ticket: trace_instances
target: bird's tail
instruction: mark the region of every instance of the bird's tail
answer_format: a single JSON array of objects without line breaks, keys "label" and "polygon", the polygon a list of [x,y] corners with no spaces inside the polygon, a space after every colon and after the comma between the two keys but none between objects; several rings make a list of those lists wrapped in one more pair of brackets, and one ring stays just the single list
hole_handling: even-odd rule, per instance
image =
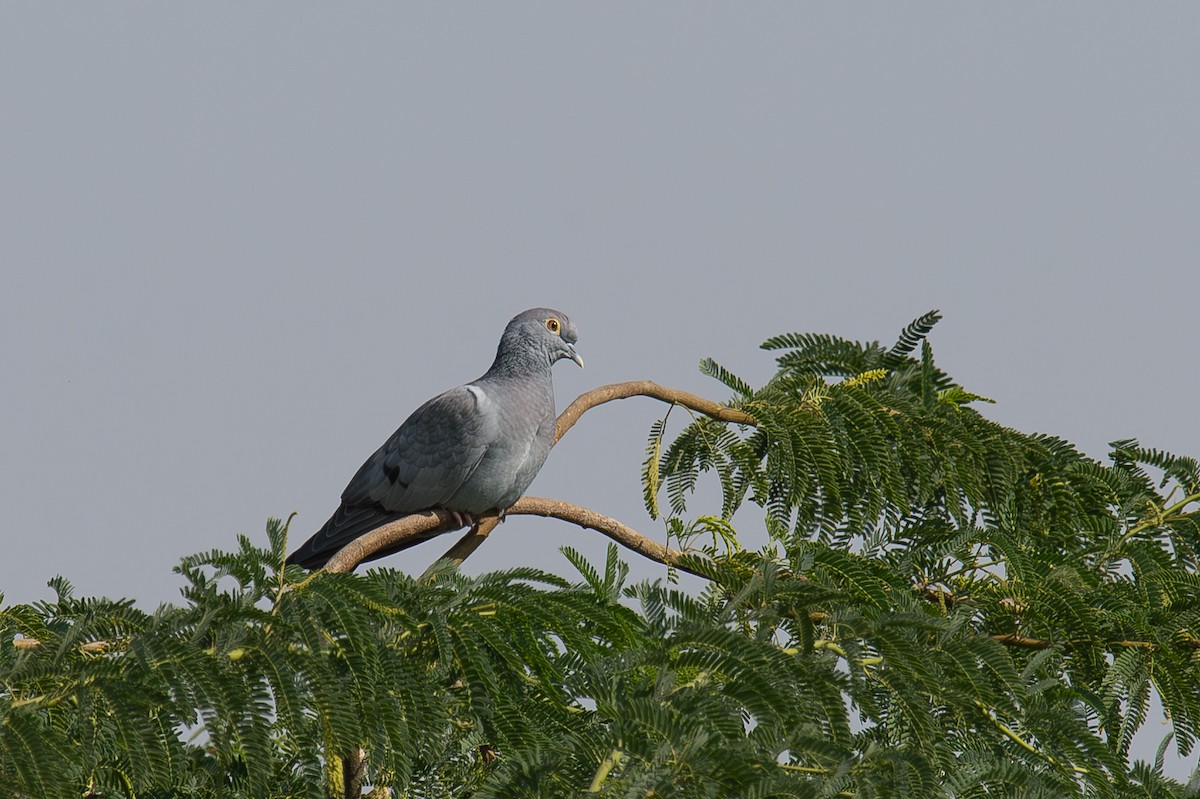
[{"label": "bird's tail", "polygon": [[[341,506],[317,533],[287,557],[286,563],[299,565],[310,570],[322,568],[335,554],[352,541],[379,527],[401,518],[408,514],[388,511],[377,505]],[[421,543],[447,531],[435,530],[428,535],[415,537],[369,555],[362,562],[374,560]]]}]

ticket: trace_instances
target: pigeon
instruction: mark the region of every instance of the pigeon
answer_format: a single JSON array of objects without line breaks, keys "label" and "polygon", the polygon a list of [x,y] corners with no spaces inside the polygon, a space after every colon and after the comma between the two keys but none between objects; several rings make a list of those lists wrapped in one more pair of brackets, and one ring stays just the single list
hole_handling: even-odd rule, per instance
[{"label": "pigeon", "polygon": [[[340,507],[318,532],[288,557],[286,562],[310,569],[321,568],[346,544],[378,527],[414,512],[438,509],[449,511],[463,525],[473,523],[472,517],[491,511],[503,512],[523,494],[545,462],[553,441],[556,421],[551,366],[560,359],[570,359],[582,368],[584,360],[576,353],[577,328],[565,314],[548,308],[533,308],[511,319],[501,337],[494,363],[481,378],[431,398],[408,417],[389,439],[363,464],[342,493]],[[366,558],[371,560],[427,540],[433,535],[404,542]]]}]

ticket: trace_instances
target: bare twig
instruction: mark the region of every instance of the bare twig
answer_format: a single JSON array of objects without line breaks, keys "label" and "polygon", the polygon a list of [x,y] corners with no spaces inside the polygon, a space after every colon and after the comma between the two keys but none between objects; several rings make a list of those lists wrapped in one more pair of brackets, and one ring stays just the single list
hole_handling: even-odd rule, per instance
[{"label": "bare twig", "polygon": [[424,580],[429,579],[437,566],[445,561],[458,566],[478,548],[498,525],[500,521],[498,517],[485,517],[475,526],[470,529],[445,553],[436,561],[430,565],[420,579]]},{"label": "bare twig", "polygon": [[[97,640],[78,645],[77,650],[80,654],[93,655],[106,654],[117,643],[128,639],[117,639],[113,641],[103,640]],[[29,637],[11,639],[14,649],[21,651],[38,649],[42,643],[40,639]]]},{"label": "bare twig", "polygon": [[1039,650],[1050,648],[1055,644],[1049,640],[1033,638],[1021,635],[1016,633],[992,635],[993,639],[1005,645],[1020,648]]},{"label": "bare twig", "polygon": [[680,560],[683,553],[664,546],[612,518],[579,506],[556,500],[533,497],[522,497],[508,512],[508,514],[522,514],[556,518],[602,533],[623,546],[653,560],[699,576],[704,576]]},{"label": "bare twig", "polygon": [[610,401],[638,396],[649,397],[670,404],[681,405],[718,420],[739,424],[757,426],[756,420],[745,412],[725,406],[694,394],[680,390],[662,386],[652,381],[632,381],[602,386],[580,395],[559,415],[556,424],[556,443],[570,429],[587,410]]},{"label": "bare twig", "polygon": [[[629,549],[658,562],[692,572],[680,559],[681,553],[653,541],[615,519],[576,505],[555,500],[533,497],[523,497],[506,511],[506,516],[529,515],[557,518],[606,535]],[[327,571],[342,572],[351,570],[367,557],[388,549],[394,549],[414,538],[427,537],[434,531],[454,524],[451,515],[444,511],[432,511],[408,516],[373,530],[350,543],[331,558],[326,567]],[[495,527],[499,520],[495,515],[485,517],[480,521],[479,530],[467,534],[446,555],[459,561],[477,546]]]},{"label": "bare twig", "polygon": [[429,538],[454,529],[458,526],[451,513],[443,510],[431,510],[410,514],[377,528],[350,542],[335,554],[325,566],[327,571],[338,572],[351,571],[360,563],[374,556],[399,549],[413,540]]}]

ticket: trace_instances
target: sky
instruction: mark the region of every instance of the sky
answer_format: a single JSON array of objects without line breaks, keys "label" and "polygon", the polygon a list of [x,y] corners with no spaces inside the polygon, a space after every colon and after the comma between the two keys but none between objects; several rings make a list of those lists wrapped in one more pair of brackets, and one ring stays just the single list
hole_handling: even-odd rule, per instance
[{"label": "sky", "polygon": [[[101,4],[0,3],[0,503],[5,523],[0,589],[8,603],[53,598],[45,580],[63,573],[86,595],[130,596],[150,606],[179,598],[173,566],[183,554],[233,546],[237,532],[262,542],[266,517],[295,513],[295,544],[323,524],[358,465],[426,398],[484,372],[506,321],[528,306],[558,307],[578,324],[585,371],[563,362],[554,369],[559,406],[596,385],[643,378],[725,400],[729,392],[696,370],[710,356],[755,383],[769,377],[774,360],[757,346],[775,333],[813,331],[887,342],[926,309],[945,314],[931,337],[938,363],[968,389],[997,400],[985,413],[1018,429],[1062,435],[1100,459],[1115,438],[1200,456],[1195,407],[1200,185],[1200,6],[1187,3],[834,3],[185,4],[112,2]],[[642,506],[639,472],[648,427],[665,408],[645,398],[593,409],[554,451],[529,493],[579,503],[662,537]],[[555,521],[511,518],[465,565],[469,572],[529,564],[568,574],[562,544],[601,558],[605,540]],[[420,572],[453,542],[449,536],[383,562]],[[663,575],[653,564],[638,564],[637,578]]]}]

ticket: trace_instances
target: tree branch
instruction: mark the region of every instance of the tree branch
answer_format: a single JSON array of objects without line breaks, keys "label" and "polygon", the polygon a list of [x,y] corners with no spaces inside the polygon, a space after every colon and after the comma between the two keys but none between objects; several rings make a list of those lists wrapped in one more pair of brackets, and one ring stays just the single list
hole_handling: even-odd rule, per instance
[{"label": "tree branch", "polygon": [[[366,755],[365,750],[360,747],[348,753],[342,759],[342,793],[345,799],[358,799],[361,795],[365,777]],[[336,795],[333,799],[343,799]]]},{"label": "tree branch", "polygon": [[431,510],[411,514],[372,530],[347,544],[326,563],[325,570],[333,572],[352,571],[359,563],[386,550],[397,550],[416,539],[426,539],[452,530],[459,526],[450,512],[443,510]]},{"label": "tree branch", "polygon": [[[682,553],[653,541],[615,519],[576,505],[555,500],[533,497],[523,497],[506,511],[506,516],[531,515],[555,518],[597,531],[649,559],[693,573],[692,569],[679,561]],[[415,538],[424,538],[440,528],[452,529],[454,522],[449,512],[439,510],[413,514],[375,529],[353,541],[333,556],[326,566],[326,570],[334,572],[350,571],[367,557],[384,550],[395,549]],[[481,518],[477,531],[472,530],[447,552],[445,557],[459,562],[474,550],[499,522],[499,517],[492,515]]]},{"label": "tree branch", "polygon": [[1007,634],[998,634],[990,636],[995,640],[1005,645],[1020,648],[1039,650],[1051,648],[1054,644],[1053,641],[1033,638],[1014,633]]},{"label": "tree branch", "polygon": [[486,517],[468,531],[421,575],[421,580],[429,580],[437,565],[446,561],[458,566],[478,548],[498,525],[500,521],[498,517]]},{"label": "tree branch", "polygon": [[589,391],[577,397],[557,418],[556,425],[555,442],[562,438],[587,410],[610,401],[638,396],[649,397],[670,404],[683,406],[718,420],[744,425],[757,426],[756,420],[748,414],[685,391],[662,386],[652,381],[634,381],[605,385]]},{"label": "tree branch", "polygon": [[653,541],[615,519],[579,506],[556,500],[533,497],[523,497],[507,512],[555,518],[572,523],[584,528],[598,531],[620,544],[648,558],[698,576],[705,576],[681,561],[682,553]]}]

